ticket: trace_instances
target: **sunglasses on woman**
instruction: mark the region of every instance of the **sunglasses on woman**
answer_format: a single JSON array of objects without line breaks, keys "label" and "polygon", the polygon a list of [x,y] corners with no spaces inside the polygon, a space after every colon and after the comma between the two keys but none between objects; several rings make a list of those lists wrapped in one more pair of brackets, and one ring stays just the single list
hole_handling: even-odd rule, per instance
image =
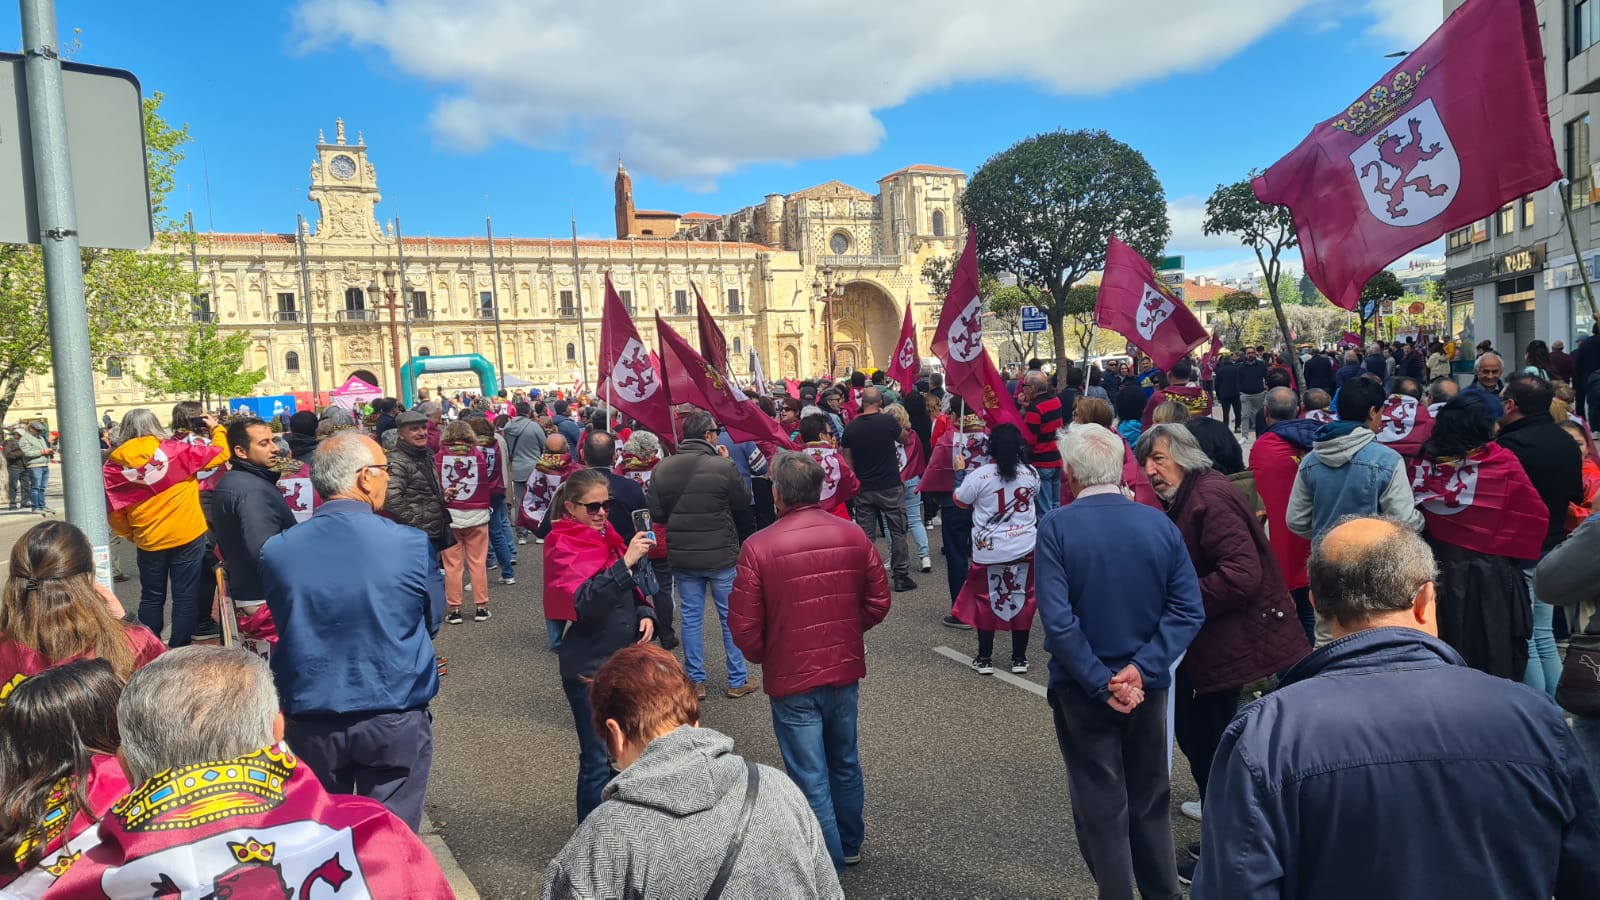
[{"label": "sunglasses on woman", "polygon": [[606,499],[608,500],[588,503],[576,504],[580,506],[590,515],[598,515],[603,511],[609,512],[613,505],[613,499]]}]

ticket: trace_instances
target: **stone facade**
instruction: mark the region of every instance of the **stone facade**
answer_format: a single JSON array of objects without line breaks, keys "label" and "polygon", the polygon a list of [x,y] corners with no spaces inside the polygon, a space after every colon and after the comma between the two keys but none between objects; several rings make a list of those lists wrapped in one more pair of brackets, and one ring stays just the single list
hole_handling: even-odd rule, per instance
[{"label": "stone facade", "polygon": [[[876,197],[835,181],[726,215],[654,213],[633,209],[631,183],[620,166],[617,183],[617,240],[578,240],[576,267],[571,239],[495,239],[492,270],[487,238],[397,237],[393,223],[380,224],[378,177],[361,134],[351,143],[339,121],[332,143],[319,136],[308,195],[319,207],[318,221],[301,233],[201,234],[197,315],[251,335],[246,365],[267,372],[256,394],[311,393],[313,367],[319,391],[329,392],[355,373],[398,396],[397,368],[411,356],[481,353],[503,372],[548,388],[595,384],[604,275],[610,272],[646,343],[654,346],[656,313],[695,343],[694,287],[698,287],[726,335],[736,375],[747,374],[749,349],[759,351],[768,378],[808,377],[826,368],[826,309],[817,286],[827,274],[843,293],[832,305],[836,371],[885,366],[908,303],[927,357],[941,301],[919,275],[924,259],[958,252],[963,231],[958,204],[966,176],[955,170],[916,165],[882,178]],[[116,359],[96,376],[97,405],[119,417],[130,407],[147,404],[163,414],[173,398],[152,398],[132,376],[147,370],[148,358]],[[53,414],[53,379],[48,374],[24,381],[9,419]],[[422,384],[452,390],[477,388],[470,373],[424,376]],[[188,244],[150,251],[188,255]]]}]

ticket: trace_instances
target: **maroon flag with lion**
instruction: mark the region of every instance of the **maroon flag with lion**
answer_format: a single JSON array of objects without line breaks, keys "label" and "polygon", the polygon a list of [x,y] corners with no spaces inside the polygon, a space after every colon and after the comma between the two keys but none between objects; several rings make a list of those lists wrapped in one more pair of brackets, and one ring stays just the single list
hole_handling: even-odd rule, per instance
[{"label": "maroon flag with lion", "polygon": [[1537,560],[1548,528],[1546,508],[1515,455],[1492,441],[1484,448],[1460,460],[1433,462],[1420,458],[1413,467],[1413,492],[1430,536],[1475,552],[1521,560]]},{"label": "maroon flag with lion", "polygon": [[1097,296],[1095,313],[1098,326],[1121,334],[1147,354],[1157,368],[1165,370],[1211,337],[1196,317],[1157,276],[1144,257],[1113,235],[1109,240],[1104,272]]},{"label": "maroon flag with lion", "polygon": [[1535,4],[1527,0],[1467,0],[1426,41],[1343,111],[1316,126],[1301,144],[1252,182],[1259,201],[1290,207],[1309,278],[1335,304],[1353,311],[1368,280],[1402,255],[1491,213],[1509,201],[1545,187],[1562,177],[1552,142],[1546,106],[1545,64]]},{"label": "maroon flag with lion", "polygon": [[[669,393],[674,403],[690,403],[711,413],[735,441],[755,441],[771,458],[777,449],[794,449],[789,437],[779,425],[702,357],[658,315],[657,328]],[[697,435],[684,435],[684,439],[701,437]]]},{"label": "maroon flag with lion", "polygon": [[673,428],[669,401],[665,391],[659,363],[643,343],[608,274],[605,279],[605,292],[600,345],[600,365],[602,392],[609,404],[635,420],[646,430],[653,432],[670,449],[673,444]]},{"label": "maroon flag with lion", "polygon": [[982,324],[983,300],[980,292],[975,230],[969,226],[967,241],[957,264],[932,343],[933,352],[945,366],[945,387],[960,398],[991,427],[1007,422],[1023,429],[1023,419],[984,345]]}]

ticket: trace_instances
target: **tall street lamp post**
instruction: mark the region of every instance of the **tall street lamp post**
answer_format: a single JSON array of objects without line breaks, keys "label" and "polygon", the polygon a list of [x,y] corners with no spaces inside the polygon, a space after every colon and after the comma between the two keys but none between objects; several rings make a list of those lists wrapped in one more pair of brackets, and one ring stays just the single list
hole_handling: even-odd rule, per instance
[{"label": "tall street lamp post", "polygon": [[825,327],[825,343],[827,358],[827,372],[830,379],[834,376],[837,363],[834,346],[834,329],[833,302],[843,297],[843,285],[834,281],[834,270],[830,267],[824,267],[814,279],[812,285],[817,301],[824,303]]},{"label": "tall street lamp post", "polygon": [[391,341],[391,355],[394,371],[393,391],[398,393],[401,385],[401,360],[399,350],[399,342],[398,325],[395,313],[401,307],[396,298],[396,273],[393,267],[387,267],[383,270],[384,294],[387,302],[379,306],[389,312],[389,330]]}]

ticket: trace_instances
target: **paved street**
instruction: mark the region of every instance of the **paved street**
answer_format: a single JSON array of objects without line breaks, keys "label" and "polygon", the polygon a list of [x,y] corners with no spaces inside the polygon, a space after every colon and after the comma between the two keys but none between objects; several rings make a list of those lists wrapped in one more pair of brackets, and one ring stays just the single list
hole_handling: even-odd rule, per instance
[{"label": "paved street", "polygon": [[[867,635],[869,673],[861,692],[861,757],[867,784],[867,835],[862,865],[847,870],[842,883],[851,896],[1092,897],[1093,885],[1075,847],[1064,772],[1045,700],[1045,657],[1035,628],[1029,690],[967,669],[977,639],[972,632],[948,629],[938,621],[948,608],[941,567],[931,574],[915,574],[920,590],[896,596],[887,621]],[[524,545],[516,587],[494,586],[492,621],[446,627],[437,644],[452,668],[435,708],[436,763],[428,804],[430,815],[485,898],[537,896],[545,864],[569,837],[573,822],[577,745],[553,654],[547,652],[539,602],[539,545]],[[733,736],[740,753],[781,769],[766,698],[758,693],[735,701],[724,698],[720,641],[708,641],[709,697],[702,705],[703,724]],[[1175,775],[1173,814],[1180,846],[1198,838],[1198,825],[1177,815],[1177,803],[1197,797],[1180,754]],[[934,652],[939,646],[958,651],[960,663]]]}]

